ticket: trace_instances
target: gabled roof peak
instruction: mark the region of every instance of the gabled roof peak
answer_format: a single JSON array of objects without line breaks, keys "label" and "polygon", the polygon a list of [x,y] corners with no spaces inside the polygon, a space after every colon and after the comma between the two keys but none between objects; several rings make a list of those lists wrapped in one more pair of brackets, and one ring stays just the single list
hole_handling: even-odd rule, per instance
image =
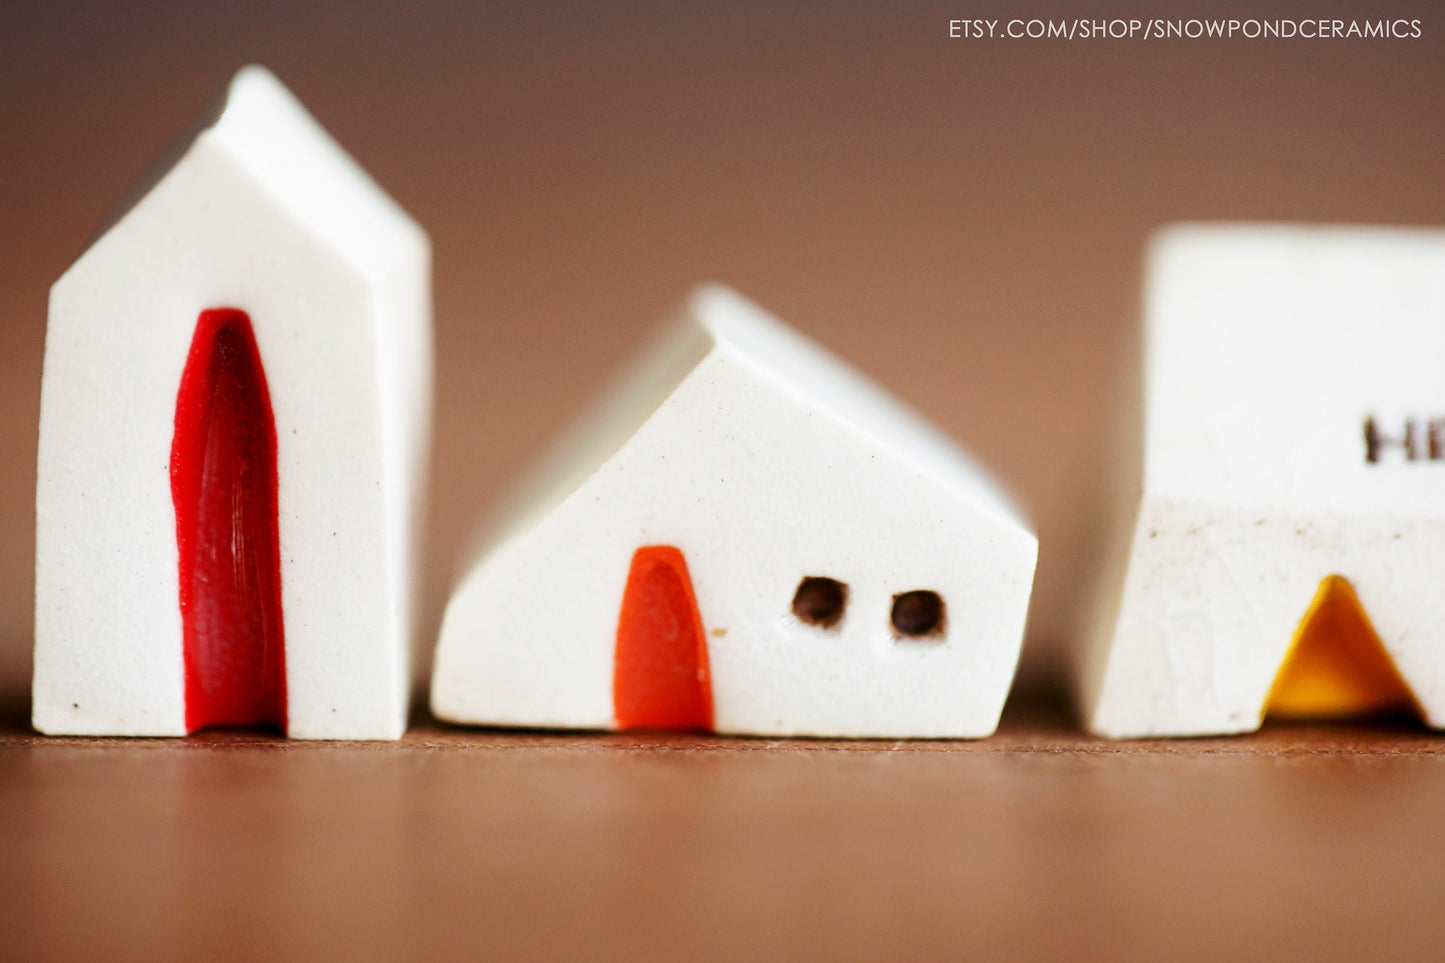
[{"label": "gabled roof peak", "polygon": [[341,255],[368,271],[384,270],[396,255],[398,237],[425,246],[426,234],[308,112],[300,102],[268,69],[254,64],[243,67],[230,82],[224,105],[214,125],[196,139],[211,139],[237,161],[248,174]]},{"label": "gabled roof peak", "polygon": [[774,375],[776,382],[830,412],[923,474],[960,491],[1003,520],[1027,528],[1026,516],[985,468],[947,436],[867,377],[726,285],[708,281],[692,289],[682,310],[717,342]]},{"label": "gabled roof peak", "polygon": [[289,90],[267,68],[250,64],[235,74],[224,95],[201,115],[197,122],[138,184],[89,247],[93,248],[176,171],[199,160],[205,152],[220,152],[288,217],[365,275],[375,277],[385,273],[401,258],[424,257],[429,243],[425,233],[316,121]]}]

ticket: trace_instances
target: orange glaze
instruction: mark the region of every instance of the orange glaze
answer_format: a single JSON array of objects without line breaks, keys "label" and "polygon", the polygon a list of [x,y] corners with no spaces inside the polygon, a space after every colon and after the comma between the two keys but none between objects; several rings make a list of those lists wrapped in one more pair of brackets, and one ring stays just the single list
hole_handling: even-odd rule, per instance
[{"label": "orange glaze", "polygon": [[614,668],[614,712],[619,728],[699,729],[712,730],[713,708],[707,645],[685,558],[677,548],[670,546],[640,547],[633,556],[620,612]]},{"label": "orange glaze", "polygon": [[1326,576],[1299,626],[1265,703],[1265,715],[1277,719],[1344,719],[1398,712],[1420,713],[1417,701],[1375,632],[1349,581],[1337,575]]}]

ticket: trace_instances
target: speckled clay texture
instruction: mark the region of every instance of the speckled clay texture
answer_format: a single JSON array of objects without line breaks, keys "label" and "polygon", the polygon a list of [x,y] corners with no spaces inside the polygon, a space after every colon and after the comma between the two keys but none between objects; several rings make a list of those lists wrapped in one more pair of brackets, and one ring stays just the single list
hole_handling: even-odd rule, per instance
[{"label": "speckled clay texture", "polygon": [[1271,683],[1321,580],[1332,573],[1349,579],[1391,656],[1434,726],[1445,725],[1445,462],[1387,443],[1376,462],[1368,461],[1363,424],[1372,416],[1386,436],[1399,440],[1410,418],[1420,439],[1430,419],[1445,416],[1445,232],[1419,229],[1220,225],[1175,227],[1159,235],[1150,255],[1144,307],[1145,340],[1139,458],[1123,459],[1111,556],[1081,653],[1080,700],[1089,729],[1113,737],[1244,732],[1257,727]]}]

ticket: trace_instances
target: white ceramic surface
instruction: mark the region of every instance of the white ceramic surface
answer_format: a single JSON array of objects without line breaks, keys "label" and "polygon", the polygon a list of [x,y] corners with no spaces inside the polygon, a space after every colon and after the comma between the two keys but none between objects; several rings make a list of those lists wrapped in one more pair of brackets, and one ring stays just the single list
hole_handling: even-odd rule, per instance
[{"label": "white ceramic surface", "polygon": [[[432,708],[440,718],[462,723],[589,728],[614,727],[612,680],[619,611],[631,557],[640,546],[664,544],[680,548],[687,560],[709,649],[716,732],[862,737],[978,737],[993,732],[1015,670],[1036,559],[1037,540],[1003,493],[964,453],[878,388],[735,293],[715,285],[697,289],[653,348],[565,441],[490,529],[454,590],[442,627],[432,683]],[[943,639],[896,639],[889,623],[893,595],[919,589],[938,591],[947,607]],[[846,582],[850,597],[840,625],[827,629],[800,621],[790,612],[794,592],[804,575]]]},{"label": "white ceramic surface", "polygon": [[[1445,416],[1445,232],[1421,229],[1247,225],[1184,226],[1162,232],[1151,250],[1146,288],[1141,457],[1126,459],[1117,493],[1113,541],[1081,653],[1080,700],[1089,729],[1113,737],[1231,733],[1257,728],[1273,678],[1321,581],[1331,573],[1349,578],[1389,653],[1434,726],[1445,725],[1445,480],[1445,460],[1430,460],[1422,437],[1428,420]],[[1400,445],[1385,445],[1377,462],[1367,462],[1363,423],[1372,415],[1385,436],[1400,437],[1407,419],[1416,419],[1421,457],[1408,459]]]},{"label": "white ceramic surface", "polygon": [[236,75],[218,117],[53,286],[44,366],[38,468],[34,725],[45,733],[176,735],[184,733],[184,692],[175,515],[168,471],[179,380],[200,311],[233,306],[249,313],[263,363],[276,423],[288,735],[305,738],[397,738],[407,716],[416,555],[431,407],[430,250],[427,236],[339,147],[270,73],[251,66]]}]

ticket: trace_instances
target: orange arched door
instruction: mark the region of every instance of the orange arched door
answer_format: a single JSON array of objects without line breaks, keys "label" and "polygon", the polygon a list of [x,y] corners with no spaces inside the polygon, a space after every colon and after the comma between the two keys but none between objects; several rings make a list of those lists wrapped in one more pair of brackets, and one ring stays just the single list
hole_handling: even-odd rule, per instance
[{"label": "orange arched door", "polygon": [[713,707],[706,640],[686,562],[680,550],[671,546],[651,546],[638,549],[633,556],[620,611],[614,669],[614,713],[620,728],[712,729]]},{"label": "orange arched door", "polygon": [[219,308],[200,313],[178,392],[170,467],[179,554],[179,598],[183,629],[187,730],[221,724],[286,727],[286,696],[280,574],[276,433],[265,375],[248,315],[234,308]]}]

